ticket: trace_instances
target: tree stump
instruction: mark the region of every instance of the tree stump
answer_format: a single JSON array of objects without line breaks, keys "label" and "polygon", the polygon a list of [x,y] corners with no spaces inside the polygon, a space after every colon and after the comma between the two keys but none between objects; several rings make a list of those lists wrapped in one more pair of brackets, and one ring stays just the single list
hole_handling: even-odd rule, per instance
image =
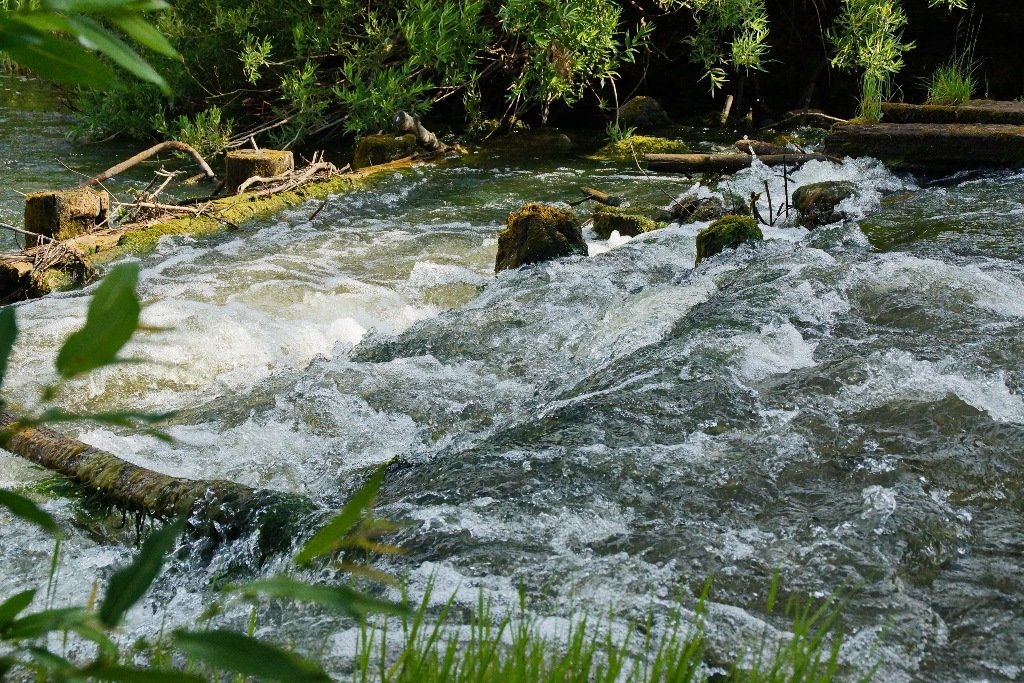
[{"label": "tree stump", "polygon": [[234,194],[245,181],[252,177],[270,178],[283,175],[294,170],[294,158],[291,151],[285,151],[265,149],[255,150],[244,149],[227,152],[225,163],[225,193]]},{"label": "tree stump", "polygon": [[[24,226],[26,231],[58,240],[68,239],[92,230],[96,227],[106,222],[109,211],[109,198],[106,192],[98,192],[83,188],[63,191],[46,191],[27,194],[25,199]],[[34,236],[26,236],[26,248],[34,247],[46,241]]]},{"label": "tree stump", "polygon": [[352,167],[358,169],[381,164],[411,156],[415,153],[417,141],[416,134],[408,133],[397,137],[392,135],[383,134],[362,136],[357,140]]}]

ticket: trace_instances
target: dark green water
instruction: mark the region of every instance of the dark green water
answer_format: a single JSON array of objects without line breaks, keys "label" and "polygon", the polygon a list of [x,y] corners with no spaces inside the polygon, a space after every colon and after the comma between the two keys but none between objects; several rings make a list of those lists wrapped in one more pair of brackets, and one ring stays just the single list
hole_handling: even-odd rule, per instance
[{"label": "dark green water", "polygon": [[[1020,235],[1024,174],[1001,171],[926,187],[914,178],[895,178],[870,160],[808,165],[791,179],[791,186],[828,178],[857,180],[861,191],[848,207],[855,219],[810,233],[796,227],[766,230],[768,241],[693,266],[695,225],[676,225],[601,253],[493,275],[495,236],[507,213],[526,201],[574,199],[579,184],[661,203],[661,191],[636,171],[577,159],[416,170],[388,178],[374,189],[335,199],[311,222],[314,206],[297,207],[266,223],[210,241],[170,240],[141,262],[146,322],[169,330],[137,341],[130,354],[150,362],[112,368],[68,387],[61,400],[75,408],[181,409],[172,445],[105,429],[84,429],[76,436],[150,467],[185,476],[219,477],[302,493],[334,505],[369,467],[397,456],[382,497],[381,513],[409,523],[398,539],[411,552],[388,567],[408,577],[414,595],[433,577],[438,598],[472,606],[482,588],[500,610],[515,606],[520,582],[538,595],[537,612],[557,618],[588,609],[620,619],[669,609],[677,595],[694,596],[708,575],[716,576],[708,618],[713,652],[725,660],[753,642],[766,621],[781,629],[786,621],[764,613],[765,592],[776,570],[791,594],[816,598],[847,590],[845,663],[861,669],[878,661],[880,681],[1012,681],[1024,676],[1024,483],[1024,341],[1024,239]],[[73,294],[19,306],[26,342],[17,347],[9,392],[28,397],[50,379],[53,352],[84,315],[85,296]],[[222,549],[205,564],[173,566],[148,605],[131,614],[129,635],[152,634],[162,622],[191,623],[211,599],[209,584],[249,556],[245,542]],[[95,574],[106,575],[130,551],[72,528],[61,573],[62,600],[84,601]],[[341,663],[354,631],[312,612],[270,609],[261,615],[260,633],[291,637]],[[49,543],[2,517],[2,595],[32,585],[44,575]],[[768,179],[779,198],[783,181],[762,168],[724,182],[745,196]],[[9,486],[36,477],[14,458],[0,459],[0,481]],[[658,181],[675,196],[694,181],[666,176]],[[72,518],[75,505],[58,499],[47,503],[63,520]],[[236,605],[222,619],[243,624],[249,610]],[[40,147],[59,138],[27,131]]]}]

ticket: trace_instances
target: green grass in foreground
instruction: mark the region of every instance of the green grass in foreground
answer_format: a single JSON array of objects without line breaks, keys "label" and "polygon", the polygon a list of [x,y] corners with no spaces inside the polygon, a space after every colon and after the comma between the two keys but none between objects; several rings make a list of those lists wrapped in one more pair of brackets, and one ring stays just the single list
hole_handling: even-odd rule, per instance
[{"label": "green grass in foreground", "polygon": [[[624,682],[629,683],[706,681],[711,677],[706,656],[706,640],[702,626],[707,590],[697,604],[695,625],[684,625],[678,611],[659,627],[651,616],[644,622],[631,624],[625,638],[614,639],[605,623],[594,623],[584,618],[574,622],[563,639],[553,640],[542,633],[536,620],[526,617],[524,604],[517,615],[494,619],[489,605],[481,597],[467,626],[457,630],[451,601],[435,616],[428,615],[429,592],[412,615],[363,626],[351,680],[357,683],[601,683]],[[843,638],[837,627],[840,605],[834,598],[816,607],[792,601],[785,610],[791,621],[792,637],[777,643],[765,637],[749,645],[748,654],[714,675],[716,681],[763,683],[799,682],[806,683],[839,680],[870,681],[875,670],[859,674],[844,670],[841,677],[838,659]],[[778,581],[770,590],[769,611],[774,610]]]},{"label": "green grass in foreground", "polygon": [[927,103],[939,105],[958,105],[966,103],[970,100],[977,88],[977,80],[975,76],[975,67],[970,50],[955,57],[947,63],[936,68],[932,75],[928,85]]}]

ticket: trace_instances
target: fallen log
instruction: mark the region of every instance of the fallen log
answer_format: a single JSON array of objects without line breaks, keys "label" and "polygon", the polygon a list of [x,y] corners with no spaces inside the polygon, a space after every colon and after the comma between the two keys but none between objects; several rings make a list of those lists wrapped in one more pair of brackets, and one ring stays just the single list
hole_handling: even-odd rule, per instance
[{"label": "fallen log", "polygon": [[286,549],[314,508],[308,499],[294,494],[256,489],[227,480],[194,480],[163,474],[128,462],[112,454],[58,433],[48,428],[22,426],[13,414],[3,411],[0,415],[0,444],[8,451],[66,477],[103,501],[123,509],[163,519],[187,515],[194,530],[209,536],[234,538],[246,529],[257,529],[260,534],[260,550],[268,553]]},{"label": "fallen log", "polygon": [[77,187],[83,188],[101,183],[131,168],[145,160],[163,151],[170,150],[183,152],[189,154],[200,167],[207,178],[212,181],[216,182],[216,177],[212,169],[198,152],[188,144],[177,141],[165,141],[149,148],[110,168],[99,175],[89,178]]},{"label": "fallen log", "polygon": [[[649,154],[644,157],[648,170],[682,173],[732,173],[749,167],[752,163],[753,158],[750,154],[736,153],[724,154]],[[823,154],[809,154],[794,153],[767,155],[756,157],[767,166],[786,165],[801,165],[811,160],[824,161],[834,160]]]},{"label": "fallen log", "polygon": [[1000,124],[908,124],[876,123],[839,125],[834,128],[825,141],[825,152],[831,155],[857,157],[864,156],[877,158],[893,168],[909,170],[941,171],[983,167],[1024,167],[1024,126]]},{"label": "fallen log", "polygon": [[1024,125],[1024,102],[1014,101],[974,100],[960,105],[931,104],[917,105],[902,103],[881,103],[882,120],[886,123],[949,123],[968,124],[972,123]]}]

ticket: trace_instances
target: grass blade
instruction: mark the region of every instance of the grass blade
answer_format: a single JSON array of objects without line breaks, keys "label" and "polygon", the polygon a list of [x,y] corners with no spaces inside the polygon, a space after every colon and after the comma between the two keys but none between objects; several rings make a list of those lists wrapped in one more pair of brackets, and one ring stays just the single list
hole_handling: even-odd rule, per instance
[{"label": "grass blade", "polygon": [[51,515],[40,508],[36,503],[25,497],[10,491],[0,489],[0,506],[7,508],[14,516],[38,526],[50,533],[56,535],[60,535],[60,530],[55,519]]},{"label": "grass blade", "polygon": [[111,579],[99,610],[100,622],[109,627],[117,626],[125,614],[145,593],[162,568],[165,556],[172,548],[184,525],[183,519],[168,524],[149,535],[132,564],[116,572]]},{"label": "grass blade", "polygon": [[330,678],[318,665],[278,648],[233,631],[214,630],[205,632],[175,632],[173,639],[174,644],[189,657],[206,663],[214,667],[261,678],[292,683],[315,683],[330,682]]}]

